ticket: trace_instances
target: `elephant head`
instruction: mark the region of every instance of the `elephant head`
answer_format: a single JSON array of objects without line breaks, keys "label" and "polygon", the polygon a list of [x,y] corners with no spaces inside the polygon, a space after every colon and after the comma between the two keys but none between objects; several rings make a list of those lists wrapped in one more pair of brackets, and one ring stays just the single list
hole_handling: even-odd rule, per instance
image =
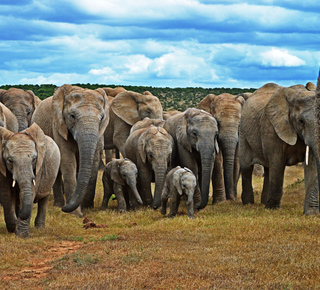
[{"label": "elephant head", "polygon": [[122,159],[120,159],[114,160],[108,163],[106,167],[110,166],[110,178],[116,183],[124,186],[127,185],[131,190],[131,191],[138,202],[138,203],[142,204],[143,203],[141,198],[137,189],[137,180],[138,170],[136,166],[133,162],[126,158]]},{"label": "elephant head", "polygon": [[11,88],[8,90],[0,90],[0,102],[2,103],[13,112],[13,114],[17,117],[19,125],[19,131],[27,128],[31,123],[31,118],[34,111],[37,106],[41,101],[31,90],[24,91],[24,90],[16,88]]},{"label": "elephant head", "polygon": [[69,202],[61,209],[66,212],[70,212],[74,210],[82,203],[90,180],[95,154],[100,136],[102,136],[109,121],[109,105],[107,96],[104,90],[100,89],[94,90],[84,89],[74,86],[68,85],[64,85],[55,91],[52,100],[53,120],[54,134],[59,134],[63,139],[72,141],[77,143],[79,154],[79,165],[76,188]]},{"label": "elephant head", "polygon": [[173,173],[172,178],[172,182],[178,193],[181,195],[185,194],[188,198],[187,203],[189,206],[192,202],[193,204],[194,190],[195,192],[197,182],[194,174],[190,169],[186,168],[181,168],[179,169]]},{"label": "elephant head", "polygon": [[0,152],[2,153],[0,156],[0,171],[2,175],[10,179],[13,188],[18,186],[20,193],[21,207],[19,217],[21,220],[25,220],[29,218],[31,214],[32,208],[36,193],[36,176],[41,168],[43,163],[47,148],[46,136],[37,124],[33,124],[25,130],[18,133],[14,133],[4,128],[0,128]]},{"label": "elephant head", "polygon": [[223,158],[224,178],[224,182],[227,199],[235,199],[236,195],[236,177],[238,174],[235,167],[236,155],[239,139],[239,130],[242,107],[245,101],[242,96],[235,96],[225,93],[217,96],[212,94],[207,95],[199,104],[199,109],[202,109],[212,114],[212,115],[217,121],[219,129],[219,135],[218,139],[219,143],[219,147],[222,153]]},{"label": "elephant head", "polygon": [[130,91],[125,91],[118,94],[112,102],[111,108],[116,115],[128,124],[132,126],[137,122],[147,117],[151,119],[163,119],[162,112],[162,106],[158,98],[147,92],[143,94],[138,93]]}]

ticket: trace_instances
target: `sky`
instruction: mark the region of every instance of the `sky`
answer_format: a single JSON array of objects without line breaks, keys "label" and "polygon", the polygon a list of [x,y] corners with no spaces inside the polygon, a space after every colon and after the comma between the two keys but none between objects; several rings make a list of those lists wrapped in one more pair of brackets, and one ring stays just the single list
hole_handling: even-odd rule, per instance
[{"label": "sky", "polygon": [[217,0],[91,0],[0,0],[0,85],[37,84],[53,84],[57,85],[83,83],[113,85],[123,85],[165,87],[195,87],[258,88],[270,81],[283,86],[298,84],[305,84],[310,81],[316,83],[320,65],[320,7],[319,0],[263,0],[259,1]]}]

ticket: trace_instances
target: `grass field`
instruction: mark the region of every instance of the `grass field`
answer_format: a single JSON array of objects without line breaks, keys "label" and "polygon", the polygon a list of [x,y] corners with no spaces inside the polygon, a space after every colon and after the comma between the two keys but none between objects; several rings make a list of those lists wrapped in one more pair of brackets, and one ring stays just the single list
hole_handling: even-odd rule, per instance
[{"label": "grass field", "polygon": [[[45,229],[36,229],[32,226],[30,231],[31,237],[27,239],[21,239],[7,232],[4,221],[2,207],[0,212],[0,289],[7,289],[315,289],[320,288],[320,216],[303,216],[304,189],[303,169],[300,165],[286,169],[284,192],[281,210],[266,210],[260,203],[260,190],[262,186],[262,177],[254,178],[256,205],[242,206],[239,195],[236,202],[226,202],[212,206],[211,204],[196,214],[194,220],[188,219],[186,209],[182,203],[178,217],[171,219],[162,216],[158,210],[147,209],[119,214],[116,210],[116,201],[110,202],[110,209],[104,211],[100,210],[103,190],[101,183],[101,171],[98,180],[95,208],[84,212],[85,216],[101,227],[84,229],[83,219],[64,213],[58,208],[54,207],[52,197],[49,204]],[[32,223],[35,216],[34,209]]]}]

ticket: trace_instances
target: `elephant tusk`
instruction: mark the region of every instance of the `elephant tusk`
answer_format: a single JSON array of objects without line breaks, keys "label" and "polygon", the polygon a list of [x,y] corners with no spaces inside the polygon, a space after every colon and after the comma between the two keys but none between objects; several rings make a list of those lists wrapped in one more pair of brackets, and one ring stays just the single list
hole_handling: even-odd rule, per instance
[{"label": "elephant tusk", "polygon": [[32,180],[34,187],[36,184],[35,179]]},{"label": "elephant tusk", "polygon": [[307,146],[306,149],[305,163],[307,165],[308,165],[309,153],[309,146]]},{"label": "elephant tusk", "polygon": [[16,187],[15,186],[16,181],[13,179],[12,187]]}]

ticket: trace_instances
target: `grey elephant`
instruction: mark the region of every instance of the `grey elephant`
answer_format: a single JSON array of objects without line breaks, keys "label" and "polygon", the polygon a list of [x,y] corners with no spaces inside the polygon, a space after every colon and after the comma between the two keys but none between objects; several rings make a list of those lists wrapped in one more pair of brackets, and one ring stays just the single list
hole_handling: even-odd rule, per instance
[{"label": "grey elephant", "polygon": [[[250,203],[254,203],[254,198],[252,186],[252,172],[254,163],[258,163],[264,166],[264,183],[261,197],[261,201],[267,208],[272,209],[279,208],[283,192],[283,183],[285,167],[305,161],[305,189],[306,195],[304,209],[305,215],[319,213],[318,182],[319,167],[317,170],[317,145],[315,135],[315,129],[316,120],[315,109],[316,105],[315,98],[315,90],[310,91],[302,85],[290,87],[281,87],[273,83],[268,83],[256,91],[246,102],[243,108],[242,117],[240,125],[240,145],[239,154],[242,179],[242,202],[245,204]],[[305,155],[310,150],[309,156],[305,160]]]},{"label": "grey elephant", "polygon": [[46,208],[49,196],[57,175],[60,163],[60,154],[59,149],[55,142],[50,137],[46,136],[37,124],[33,124],[27,129],[17,133],[14,133],[4,128],[0,127],[0,192],[3,200],[4,216],[7,229],[10,232],[15,232],[17,236],[25,237],[29,236],[30,221],[33,203],[38,203],[38,209],[35,224],[36,227],[45,227]]},{"label": "grey elephant", "polygon": [[102,204],[102,208],[107,208],[110,197],[114,194],[116,196],[118,204],[118,211],[123,212],[130,208],[137,209],[138,206],[137,201],[139,204],[143,204],[142,200],[137,189],[137,182],[138,170],[135,164],[130,160],[125,158],[123,159],[115,159],[109,162],[106,166],[104,170],[102,179],[104,190],[104,195]]},{"label": "grey elephant", "polygon": [[240,172],[238,151],[239,139],[239,129],[242,107],[245,101],[242,96],[236,96],[226,93],[224,93],[219,95],[209,94],[200,102],[198,107],[212,114],[218,123],[219,131],[218,143],[220,150],[216,158],[212,177],[213,193],[213,203],[223,201],[226,199],[231,200],[235,200],[237,195],[237,185]]},{"label": "grey elephant", "polygon": [[[173,139],[168,132],[161,127],[157,127],[152,125],[151,126],[134,131],[128,138],[125,145],[125,153],[126,157],[133,161],[136,165],[138,169],[138,191],[143,201],[144,205],[150,205],[155,209],[159,207],[161,203],[161,195],[167,171],[171,169],[171,165],[174,143]],[[152,196],[151,183],[154,177],[155,185],[154,196]]]},{"label": "grey elephant", "polygon": [[197,178],[198,186],[200,186],[201,194],[201,203],[197,205],[198,210],[204,208],[208,203],[210,180],[211,182],[212,172],[216,155],[219,151],[218,138],[218,125],[216,119],[210,114],[202,110],[194,108],[188,108],[185,112],[179,113],[167,119],[165,123],[164,127],[173,138],[177,148],[174,150],[178,152],[174,158],[174,165],[190,168]]},{"label": "grey elephant", "polygon": [[129,136],[131,127],[137,122],[147,117],[151,119],[162,119],[162,106],[158,98],[147,92],[142,94],[130,91],[125,91],[116,95],[110,106],[110,121],[104,135],[104,147],[106,150],[110,149],[117,148],[124,157],[125,153],[125,149],[124,149],[126,140]]},{"label": "grey elephant", "polygon": [[8,90],[0,90],[0,102],[4,104],[7,108],[11,110],[12,112],[17,118],[19,126],[18,131],[25,129],[30,126],[32,116],[36,108],[40,104],[41,100],[30,90],[25,91],[21,89],[17,88],[11,88]]},{"label": "grey elephant", "polygon": [[163,127],[165,122],[164,120],[158,119],[151,119],[147,117],[140,121],[139,121],[132,126],[130,130],[130,134],[135,131],[139,129],[145,128],[150,126],[153,125],[157,127]]},{"label": "grey elephant", "polygon": [[173,217],[177,214],[180,202],[183,197],[186,201],[188,213],[188,217],[192,219],[194,218],[194,204],[200,204],[201,200],[201,196],[197,186],[197,182],[196,178],[194,174],[190,169],[177,166],[169,171],[166,177],[165,182],[162,193],[161,202],[161,208],[160,210],[161,214],[166,215],[166,211],[168,199],[170,199],[170,210],[169,217]]},{"label": "grey elephant", "polygon": [[38,124],[44,131],[47,135],[52,136],[59,147],[61,154],[60,174],[54,187],[55,197],[64,202],[61,192],[65,192],[67,204],[62,207],[63,212],[71,212],[77,209],[76,214],[81,216],[82,214],[78,207],[88,208],[94,206],[95,189],[100,159],[100,153],[103,147],[103,134],[109,121],[109,103],[105,91],[101,89],[91,90],[69,85],[63,85],[55,91],[54,95],[44,100],[37,108],[33,116],[32,121]]}]

